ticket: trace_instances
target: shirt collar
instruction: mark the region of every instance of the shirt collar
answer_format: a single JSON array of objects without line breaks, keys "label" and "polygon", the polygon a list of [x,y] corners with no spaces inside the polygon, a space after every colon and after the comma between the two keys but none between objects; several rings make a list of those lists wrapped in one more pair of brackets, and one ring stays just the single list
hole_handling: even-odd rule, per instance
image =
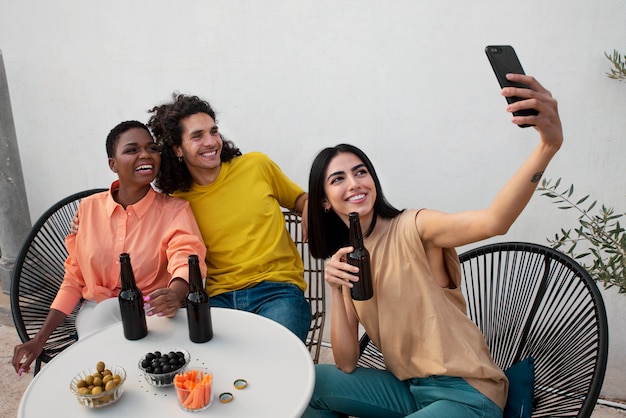
[{"label": "shirt collar", "polygon": [[[133,209],[136,214],[137,218],[142,218],[148,210],[154,200],[155,200],[157,193],[151,186],[148,192],[139,202],[132,205],[128,206],[126,210]],[[122,208],[122,206],[113,199],[113,192],[119,189],[119,180],[115,180],[111,185],[109,189],[107,200],[107,212],[108,216],[111,216],[116,208],[118,207]]]}]

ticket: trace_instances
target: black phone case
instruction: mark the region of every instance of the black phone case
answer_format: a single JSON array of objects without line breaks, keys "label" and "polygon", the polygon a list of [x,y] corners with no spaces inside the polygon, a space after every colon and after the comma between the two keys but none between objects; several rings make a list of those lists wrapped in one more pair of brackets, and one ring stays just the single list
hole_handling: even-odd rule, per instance
[{"label": "black phone case", "polygon": [[[530,88],[526,85],[521,83],[512,82],[506,79],[506,74],[510,73],[525,74],[521,64],[513,47],[508,45],[490,45],[484,49],[501,88],[507,87]],[[516,116],[527,116],[536,115],[539,113],[534,109],[525,109],[512,113]],[[507,103],[513,103],[522,99],[518,97],[515,96],[511,97],[506,97]],[[518,126],[523,127],[535,126],[528,124]]]}]

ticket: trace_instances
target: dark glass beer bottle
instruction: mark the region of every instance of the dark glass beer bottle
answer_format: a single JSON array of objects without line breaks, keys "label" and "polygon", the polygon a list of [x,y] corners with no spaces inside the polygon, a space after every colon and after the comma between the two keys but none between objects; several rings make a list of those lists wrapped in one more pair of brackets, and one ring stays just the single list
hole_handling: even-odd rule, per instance
[{"label": "dark glass beer bottle", "polygon": [[122,287],[118,296],[125,338],[129,340],[137,340],[146,336],[148,331],[144,309],[144,303],[142,293],[137,286],[131,264],[129,253],[120,254],[121,283]]},{"label": "dark glass beer bottle", "polygon": [[204,287],[199,264],[199,260],[197,255],[190,255],[188,258],[189,272],[189,292],[186,299],[187,305],[187,313],[189,333],[189,337],[192,342],[201,343],[211,340],[213,336],[211,313],[210,299]]},{"label": "dark glass beer bottle", "polygon": [[361,228],[359,215],[356,211],[349,214],[350,230],[350,245],[354,248],[353,252],[348,254],[347,259],[348,263],[359,268],[358,276],[359,280],[353,283],[354,286],[351,289],[351,295],[354,300],[369,300],[373,295],[373,288],[371,274],[370,259],[370,255],[363,242],[363,236]]}]

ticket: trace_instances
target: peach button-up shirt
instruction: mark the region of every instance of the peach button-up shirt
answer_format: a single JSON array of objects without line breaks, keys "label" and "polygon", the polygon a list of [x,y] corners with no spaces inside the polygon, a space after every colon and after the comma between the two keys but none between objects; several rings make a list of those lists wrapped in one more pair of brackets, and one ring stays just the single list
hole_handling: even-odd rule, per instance
[{"label": "peach button-up shirt", "polygon": [[63,282],[50,308],[69,314],[81,298],[98,302],[118,295],[121,289],[119,257],[121,253],[129,252],[137,285],[145,296],[157,289],[167,287],[173,278],[178,277],[188,281],[188,255],[198,254],[203,278],[206,273],[205,257],[206,249],[193,214],[187,202],[155,191],[151,189],[143,199],[125,209],[112,199],[112,192],[119,188],[119,182],[115,180],[108,191],[86,197],[80,202],[78,213],[80,224],[78,232],[67,236],[65,242],[69,255],[64,264],[65,272]]}]

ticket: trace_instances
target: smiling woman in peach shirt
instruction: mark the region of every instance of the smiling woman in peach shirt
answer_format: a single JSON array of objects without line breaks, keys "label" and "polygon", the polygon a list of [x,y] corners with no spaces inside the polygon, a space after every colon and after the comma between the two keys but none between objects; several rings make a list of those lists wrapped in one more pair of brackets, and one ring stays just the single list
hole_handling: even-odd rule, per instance
[{"label": "smiling woman in peach shirt", "polygon": [[119,258],[120,253],[130,253],[137,284],[145,297],[147,314],[170,317],[176,313],[188,292],[188,256],[196,253],[201,261],[201,274],[206,275],[205,257],[206,249],[193,214],[187,202],[155,191],[151,184],[159,170],[161,159],[159,149],[146,126],[138,121],[125,121],[113,128],[107,137],[106,146],[110,168],[118,177],[107,191],[84,198],[79,205],[78,214],[81,225],[80,230],[66,237],[67,256],[64,279],[42,327],[33,339],[15,347],[12,363],[18,374],[29,371],[31,363],[39,356],[48,337],[82,299],[83,303],[77,317],[76,324],[79,338],[98,328],[121,319],[117,297],[121,288]]}]

